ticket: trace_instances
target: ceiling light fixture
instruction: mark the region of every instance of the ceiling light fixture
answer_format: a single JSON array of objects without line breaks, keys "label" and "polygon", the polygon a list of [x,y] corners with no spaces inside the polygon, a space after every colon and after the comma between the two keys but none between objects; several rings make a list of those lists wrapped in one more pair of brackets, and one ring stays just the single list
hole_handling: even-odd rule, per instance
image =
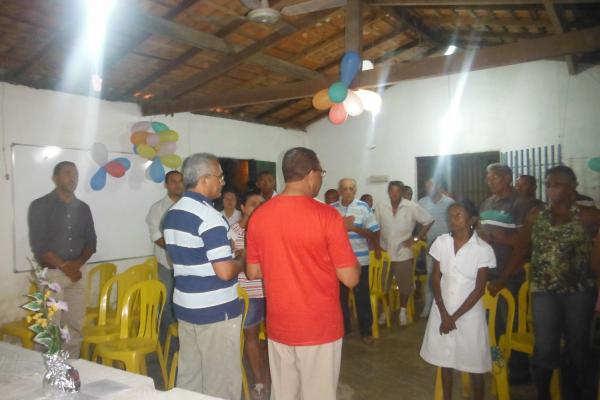
[{"label": "ceiling light fixture", "polygon": [[366,59],[362,61],[362,71],[365,71],[374,69],[374,65],[372,61]]},{"label": "ceiling light fixture", "polygon": [[444,56],[448,56],[454,54],[457,49],[457,47],[453,45],[449,45],[445,53],[444,52]]}]

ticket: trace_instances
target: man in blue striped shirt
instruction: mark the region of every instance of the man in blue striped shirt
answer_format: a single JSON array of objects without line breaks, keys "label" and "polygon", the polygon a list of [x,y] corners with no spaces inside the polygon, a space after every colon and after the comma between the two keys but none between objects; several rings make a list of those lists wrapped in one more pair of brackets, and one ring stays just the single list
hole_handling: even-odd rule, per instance
[{"label": "man in blue striped shirt", "polygon": [[187,158],[183,163],[182,172],[186,190],[181,199],[172,206],[165,216],[163,230],[167,252],[173,264],[175,283],[173,298],[175,316],[179,321],[180,358],[178,367],[177,386],[221,398],[239,400],[241,391],[240,336],[242,306],[238,298],[238,284],[237,277],[242,268],[244,255],[240,255],[239,259],[233,259],[227,222],[221,214],[213,208],[212,201],[220,196],[224,181],[224,175],[217,158],[213,154],[199,153]]},{"label": "man in blue striped shirt", "polygon": [[[356,199],[357,185],[355,180],[350,178],[344,178],[339,181],[338,188],[340,200],[330,204],[343,216],[350,243],[361,268],[360,281],[354,290],[359,326],[359,331],[363,341],[368,344],[373,342],[371,329],[372,323],[372,312],[370,303],[369,282],[369,250],[368,241],[379,247],[379,226],[373,212],[367,203]],[[346,336],[351,332],[350,315],[348,301],[349,289],[340,283],[340,297],[343,314]]]}]

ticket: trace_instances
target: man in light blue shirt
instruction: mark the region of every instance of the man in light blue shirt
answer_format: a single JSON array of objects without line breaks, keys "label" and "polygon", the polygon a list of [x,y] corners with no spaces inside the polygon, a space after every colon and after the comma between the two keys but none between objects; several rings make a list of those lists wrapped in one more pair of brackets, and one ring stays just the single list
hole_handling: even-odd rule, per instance
[{"label": "man in light blue shirt", "polygon": [[[418,204],[430,213],[434,217],[434,222],[427,233],[427,239],[428,247],[430,247],[434,240],[440,235],[449,232],[446,213],[449,206],[455,201],[442,193],[441,183],[433,178],[429,178],[425,183],[425,188],[427,195],[419,200]],[[423,318],[427,317],[432,304],[433,299],[430,281],[430,277],[433,267],[433,259],[430,255],[426,255],[426,264],[428,279],[428,283],[425,288],[425,304],[421,316]]]},{"label": "man in light blue shirt", "polygon": [[[367,203],[356,199],[357,185],[355,180],[350,178],[344,178],[339,181],[338,188],[340,199],[331,204],[343,216],[351,246],[361,266],[360,280],[355,289],[355,295],[360,334],[364,342],[368,344],[373,342],[371,329],[372,323],[372,314],[370,302],[369,285],[369,241],[379,247],[379,226],[373,212]],[[347,336],[351,331],[350,316],[348,301],[349,289],[341,283],[340,298],[344,318],[345,332]]]}]

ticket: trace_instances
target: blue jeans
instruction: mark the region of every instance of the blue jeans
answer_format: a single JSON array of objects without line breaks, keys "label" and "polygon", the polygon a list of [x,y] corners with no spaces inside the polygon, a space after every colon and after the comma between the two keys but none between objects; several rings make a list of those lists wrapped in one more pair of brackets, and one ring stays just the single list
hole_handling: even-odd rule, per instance
[{"label": "blue jeans", "polygon": [[172,297],[173,297],[174,279],[173,270],[166,267],[159,263],[158,266],[158,274],[159,280],[166,286],[166,299],[161,321],[160,325],[159,336],[161,343],[164,343],[168,329],[171,323],[176,322],[174,315]]},{"label": "blue jeans", "polygon": [[[549,398],[548,390],[549,378],[553,369],[561,367],[561,390],[563,399],[596,399],[597,387],[597,361],[591,353],[589,348],[591,323],[596,297],[596,289],[592,288],[581,292],[565,294],[547,293],[532,293],[532,309],[535,337],[534,352],[532,360],[535,372],[539,399]],[[561,338],[564,339],[564,351],[561,357]]]}]

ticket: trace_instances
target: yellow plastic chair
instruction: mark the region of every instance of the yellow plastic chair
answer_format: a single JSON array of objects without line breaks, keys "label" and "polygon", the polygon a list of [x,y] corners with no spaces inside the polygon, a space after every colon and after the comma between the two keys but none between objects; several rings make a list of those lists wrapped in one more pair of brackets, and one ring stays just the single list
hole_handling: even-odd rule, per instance
[{"label": "yellow plastic chair", "polygon": [[[5,335],[19,339],[23,348],[30,349],[34,349],[34,344],[33,340],[34,334],[29,328],[30,323],[26,322],[26,316],[24,318],[17,320],[5,323],[0,326],[0,340],[3,340]],[[29,295],[35,292],[37,288],[35,284],[32,283],[29,288]]]},{"label": "yellow plastic chair", "polygon": [[249,307],[249,298],[246,290],[240,286],[238,286],[238,297],[242,300],[244,305],[240,333],[240,348],[241,356],[240,360],[241,364],[242,380],[242,387],[245,400],[250,400],[250,395],[249,386],[245,369],[243,361],[244,357],[244,344],[245,346],[244,326],[248,311]]},{"label": "yellow plastic chair", "polygon": [[370,252],[369,275],[370,298],[373,317],[372,333],[374,338],[379,338],[378,311],[378,302],[381,301],[386,320],[386,324],[389,329],[391,327],[390,310],[388,299],[389,291],[387,288],[387,284],[389,280],[390,272],[391,258],[387,252],[382,252],[380,259],[377,259],[374,252]]},{"label": "yellow plastic chair", "polygon": [[[130,287],[125,294],[122,308],[120,314],[120,330],[118,339],[98,344],[94,352],[93,361],[97,361],[100,356],[104,365],[112,366],[114,361],[119,361],[123,363],[126,371],[140,374],[147,375],[146,356],[151,353],[156,353],[158,359],[164,386],[168,385],[164,358],[162,349],[158,337],[159,325],[166,298],[166,289],[163,283],[156,280],[150,280],[137,283]],[[133,309],[138,309],[139,329],[132,334],[129,328],[131,321]]]},{"label": "yellow plastic chair", "polygon": [[351,312],[351,315],[355,318],[353,319],[357,319],[357,314],[356,301],[354,291],[353,289],[350,289],[348,298],[349,308]]},{"label": "yellow plastic chair", "polygon": [[[83,338],[80,356],[85,359],[90,359],[90,353],[89,348],[92,344],[96,345],[101,343],[110,341],[119,338],[120,322],[120,315],[124,302],[124,295],[130,287],[139,282],[147,280],[149,274],[147,265],[141,264],[129,269],[108,279],[100,291],[99,310],[96,324],[84,326],[83,331]],[[133,330],[136,328],[137,320],[134,320],[132,324],[129,328]],[[111,299],[116,291],[116,304],[111,303]]]},{"label": "yellow plastic chair", "polygon": [[265,321],[261,321],[259,331],[259,340],[265,341],[266,339],[267,341],[267,335]]},{"label": "yellow plastic chair", "polygon": [[531,320],[531,301],[529,289],[529,282],[525,281],[521,286],[518,293],[518,312],[517,331],[513,333],[511,343],[511,349],[515,351],[521,352],[529,355],[533,355],[534,342],[534,338]]},{"label": "yellow plastic chair", "polygon": [[[492,390],[495,394],[497,400],[510,400],[510,395],[508,379],[508,364],[511,352],[511,342],[513,331],[513,324],[515,312],[515,303],[511,293],[508,289],[502,289],[496,296],[492,296],[487,290],[483,297],[483,304],[488,316],[488,327],[489,343],[492,348],[497,347],[501,356],[501,361],[492,361],[492,373],[493,381]],[[496,320],[498,300],[501,297],[507,304],[507,320],[505,333],[498,338],[496,336]],[[441,368],[437,369],[434,399],[439,400],[443,399],[443,395],[441,375]],[[463,392],[468,398],[469,388],[469,375],[464,372],[462,377],[463,385]]]},{"label": "yellow plastic chair", "polygon": [[[427,243],[421,240],[412,245],[413,259],[413,285],[418,279],[415,273],[416,269],[416,265],[419,258],[422,252],[427,249]],[[407,319],[409,323],[413,323],[415,314],[415,303],[414,290],[409,297],[407,303]],[[399,306],[399,296],[398,298],[398,308]]]},{"label": "yellow plastic chair", "polygon": [[169,358],[170,348],[172,343],[173,337],[178,337],[178,322],[173,322],[175,323],[170,324],[165,341],[165,345],[163,357],[165,361],[165,366],[166,368],[170,365],[168,376],[167,390],[174,388],[175,384],[178,363],[178,359],[179,351],[175,352],[170,362],[169,363]]},{"label": "yellow plastic chair", "polygon": [[[101,263],[89,270],[88,275],[86,293],[86,302],[85,325],[88,325],[93,322],[98,318],[98,313],[101,295],[101,290],[106,282],[112,277],[115,276],[117,268],[115,264],[111,263]],[[98,290],[97,298],[93,299],[92,298],[94,283],[97,279],[98,284],[96,286]]]}]

